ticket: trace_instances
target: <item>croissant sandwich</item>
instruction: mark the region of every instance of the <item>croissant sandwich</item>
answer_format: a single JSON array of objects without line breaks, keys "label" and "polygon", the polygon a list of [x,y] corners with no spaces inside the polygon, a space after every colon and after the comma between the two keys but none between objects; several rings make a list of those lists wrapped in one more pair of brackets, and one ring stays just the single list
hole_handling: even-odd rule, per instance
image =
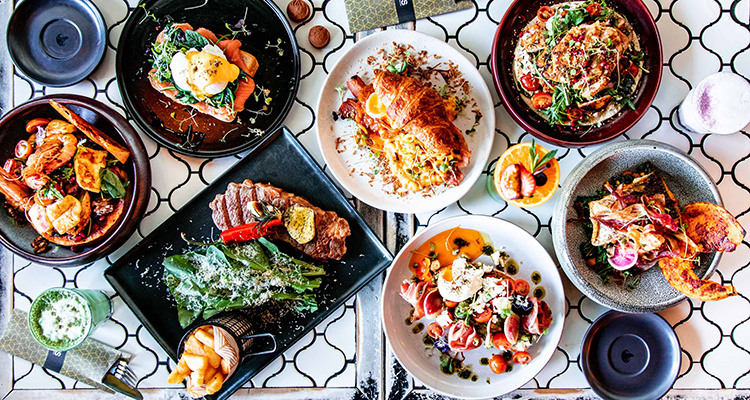
[{"label": "croissant sandwich", "polygon": [[240,111],[244,110],[245,103],[255,90],[254,76],[259,66],[257,60],[250,54],[241,50],[241,41],[227,39],[219,40],[214,33],[204,28],[193,29],[189,23],[176,23],[168,26],[158,35],[152,48],[153,62],[148,77],[152,87],[177,103],[191,106],[200,112],[226,122],[232,122]]},{"label": "croissant sandwich", "polygon": [[402,187],[415,191],[438,184],[458,185],[464,177],[459,168],[469,164],[471,155],[463,134],[453,123],[456,113],[456,106],[454,100],[444,98],[434,89],[426,86],[416,79],[388,71],[376,71],[372,84],[366,85],[358,75],[347,81],[348,88],[358,98],[345,100],[338,111],[343,117],[353,119],[376,143],[382,140],[384,154],[391,170],[398,178]]}]

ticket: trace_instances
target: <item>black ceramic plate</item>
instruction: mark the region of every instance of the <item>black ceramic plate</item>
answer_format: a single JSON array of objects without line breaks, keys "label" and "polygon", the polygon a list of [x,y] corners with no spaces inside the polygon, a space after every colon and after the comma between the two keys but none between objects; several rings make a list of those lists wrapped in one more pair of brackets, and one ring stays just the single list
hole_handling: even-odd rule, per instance
[{"label": "black ceramic plate", "polygon": [[[145,0],[131,14],[120,37],[116,65],[117,80],[125,106],[139,127],[160,144],[181,153],[201,157],[220,157],[239,153],[260,144],[263,136],[272,132],[281,125],[292,106],[298,89],[300,71],[299,52],[292,29],[279,9],[271,0]],[[243,43],[241,49],[255,56],[260,64],[254,79],[257,92],[261,87],[269,90],[271,100],[268,111],[258,114],[265,105],[262,95],[257,101],[251,95],[235,122],[228,123],[195,111],[191,117],[191,107],[177,104],[151,87],[147,75],[151,68],[151,46],[160,31],[170,22],[187,22],[195,29],[202,27],[210,30],[220,37],[230,33],[228,26],[233,28],[243,18],[249,35],[239,34],[235,37]]]},{"label": "black ceramic plate", "polygon": [[[241,182],[247,179],[271,184],[289,192],[302,196],[323,209],[333,211],[349,222],[352,234],[346,240],[347,251],[341,261],[332,260],[325,265],[327,275],[318,291],[319,311],[302,315],[288,314],[268,325],[258,328],[276,335],[279,346],[275,353],[251,358],[241,365],[215,398],[225,399],[318,324],[390,264],[393,258],[341,193],[302,146],[285,127],[265,139],[255,150],[199,194],[105,272],[106,278],[168,354],[175,360],[180,340],[186,330],[181,328],[177,316],[177,310],[162,279],[163,270],[162,261],[166,256],[181,253],[189,247],[181,238],[181,232],[197,240],[209,240],[212,234],[218,234],[208,206],[217,193],[223,193],[230,182]],[[261,326],[262,310],[246,314],[254,325]],[[284,248],[291,255],[306,257],[290,248]]]},{"label": "black ceramic plate", "polygon": [[593,323],[586,334],[581,349],[583,371],[593,390],[604,399],[619,400],[655,400],[665,395],[676,381],[680,369],[681,357],[680,345],[676,335],[669,323],[657,314],[628,314],[611,311],[604,314]]},{"label": "black ceramic plate", "polygon": [[6,210],[0,210],[5,215],[0,216],[0,242],[4,246],[20,256],[46,265],[61,266],[78,266],[94,261],[107,255],[118,248],[127,241],[136,229],[147,208],[151,185],[151,171],[147,153],[139,135],[123,116],[100,102],[86,97],[75,95],[51,95],[34,99],[19,106],[9,112],[0,119],[0,163],[14,156],[14,148],[19,140],[28,139],[30,134],[25,131],[27,121],[37,118],[64,119],[49,105],[48,100],[54,100],[62,104],[129,149],[132,157],[126,164],[128,175],[135,178],[129,186],[123,214],[110,234],[101,242],[73,251],[67,247],[50,244],[50,250],[41,254],[35,254],[30,244],[39,235],[30,225],[16,226],[6,214]]},{"label": "black ceramic plate", "polygon": [[106,45],[106,26],[97,7],[88,0],[72,0],[68,1],[50,0],[24,0],[18,4],[9,21],[7,33],[7,44],[14,65],[26,76],[32,80],[43,85],[59,87],[72,85],[86,78],[99,64],[103,57]]}]

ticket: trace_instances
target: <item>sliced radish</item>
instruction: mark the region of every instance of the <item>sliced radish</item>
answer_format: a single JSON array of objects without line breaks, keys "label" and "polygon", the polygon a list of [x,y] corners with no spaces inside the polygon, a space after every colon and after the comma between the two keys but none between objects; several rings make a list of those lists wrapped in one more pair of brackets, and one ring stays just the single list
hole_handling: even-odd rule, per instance
[{"label": "sliced radish", "polygon": [[614,246],[612,254],[608,256],[608,261],[611,266],[615,269],[622,271],[631,268],[636,265],[638,258],[637,252],[626,249],[618,244]]}]

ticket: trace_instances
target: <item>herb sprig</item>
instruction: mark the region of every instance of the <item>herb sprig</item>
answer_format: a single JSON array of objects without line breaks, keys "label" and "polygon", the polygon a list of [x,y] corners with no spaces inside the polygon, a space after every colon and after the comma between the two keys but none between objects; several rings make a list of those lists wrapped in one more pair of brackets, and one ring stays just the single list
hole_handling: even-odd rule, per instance
[{"label": "herb sprig", "polygon": [[535,148],[536,146],[535,141],[536,140],[532,139],[532,143],[529,152],[531,159],[531,172],[532,174],[538,170],[548,162],[552,160],[556,155],[557,149],[550,151],[546,154],[540,158]]}]

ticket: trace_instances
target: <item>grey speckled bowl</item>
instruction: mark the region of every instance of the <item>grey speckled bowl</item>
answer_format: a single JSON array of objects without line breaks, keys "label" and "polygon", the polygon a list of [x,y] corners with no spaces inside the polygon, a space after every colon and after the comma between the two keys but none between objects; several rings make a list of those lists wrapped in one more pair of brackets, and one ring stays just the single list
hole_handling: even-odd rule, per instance
[{"label": "grey speckled bowl", "polygon": [[[622,172],[648,161],[658,169],[681,205],[702,201],[723,205],[721,197],[716,186],[707,173],[696,161],[682,151],[670,145],[650,140],[629,140],[606,145],[586,158],[571,171],[562,186],[555,209],[552,222],[553,242],[558,259],[565,273],[581,292],[596,302],[607,307],[624,312],[638,313],[655,312],[669,308],[685,299],[684,295],[672,288],[656,266],[644,272],[640,283],[631,293],[612,282],[603,285],[601,278],[586,265],[578,247],[584,241],[589,240],[581,223],[567,221],[578,218],[578,214],[573,205],[577,196],[593,194],[600,189],[605,181]],[[694,269],[699,277],[709,276],[716,268],[721,255],[704,253],[700,255],[700,266]]]}]

